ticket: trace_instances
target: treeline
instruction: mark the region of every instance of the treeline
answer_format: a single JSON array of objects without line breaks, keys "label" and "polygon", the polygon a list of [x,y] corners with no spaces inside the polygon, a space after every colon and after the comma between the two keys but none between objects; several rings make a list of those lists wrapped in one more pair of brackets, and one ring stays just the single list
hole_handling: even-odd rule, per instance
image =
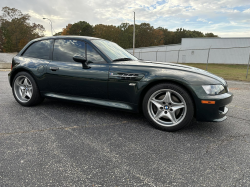
[{"label": "treeline", "polygon": [[[24,14],[19,10],[14,8],[4,7],[2,9],[3,14],[0,17],[0,52],[17,52],[21,50],[30,40],[40,37],[44,36],[45,29],[42,25],[34,23],[30,23],[30,14]],[[118,44],[125,49],[133,47],[133,25],[128,23],[122,23],[118,26],[110,25],[98,24],[93,26],[88,23],[84,21],[80,21],[73,24],[68,24],[64,29],[63,27],[62,32],[57,33],[54,35],[69,35],[92,36],[112,41]],[[169,31],[168,29],[160,27],[155,28],[148,23],[135,24],[136,35],[135,38],[135,47],[142,47],[162,45],[175,44],[180,43],[182,38],[209,37],[219,37],[212,33],[208,33],[204,34],[199,31],[195,31],[186,30],[182,28],[176,29],[176,31]]]},{"label": "treeline", "polygon": [[[93,26],[88,23],[84,21],[80,21],[73,24],[68,24],[64,29],[63,27],[62,32],[57,33],[54,35],[69,35],[92,36],[112,41],[118,44],[125,49],[133,47],[133,25],[128,23],[123,23],[119,26],[99,24]],[[208,33],[204,34],[199,31],[184,30],[186,29],[180,28],[176,29],[176,31],[169,31],[168,29],[160,27],[155,28],[148,23],[135,24],[135,47],[144,47],[161,45],[176,44],[181,43],[181,38],[185,38],[208,37],[219,37],[212,33]]]},{"label": "treeline", "polygon": [[19,10],[14,8],[4,7],[2,9],[3,13],[0,17],[0,52],[17,52],[21,50],[30,40],[40,37],[44,36],[44,34],[43,34],[45,30],[43,26],[39,24],[34,23],[30,24],[30,15],[28,14],[24,14]]}]

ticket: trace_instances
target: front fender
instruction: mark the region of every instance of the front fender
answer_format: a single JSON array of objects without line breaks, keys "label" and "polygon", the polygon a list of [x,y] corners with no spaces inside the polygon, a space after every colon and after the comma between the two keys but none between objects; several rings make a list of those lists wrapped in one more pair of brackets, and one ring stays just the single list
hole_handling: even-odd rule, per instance
[{"label": "front fender", "polygon": [[149,74],[145,74],[145,75],[141,81],[147,82],[161,79],[162,80],[171,80],[175,81],[189,85],[195,85],[214,84],[222,84],[221,82],[211,77],[201,74],[198,73],[181,70],[170,69],[166,69],[152,68]]}]

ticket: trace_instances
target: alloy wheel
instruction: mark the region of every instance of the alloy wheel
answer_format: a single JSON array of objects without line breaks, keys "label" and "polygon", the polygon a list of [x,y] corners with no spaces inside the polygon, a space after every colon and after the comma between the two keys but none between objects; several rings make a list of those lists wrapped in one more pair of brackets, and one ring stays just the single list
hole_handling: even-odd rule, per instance
[{"label": "alloy wheel", "polygon": [[17,77],[14,83],[14,92],[17,99],[21,102],[25,103],[29,101],[32,97],[33,91],[33,87],[31,82],[26,76],[22,75]]},{"label": "alloy wheel", "polygon": [[187,112],[187,108],[186,103],[184,99],[180,94],[173,90],[169,89],[162,89],[153,93],[149,98],[147,106],[148,112],[151,118],[159,125],[169,127],[177,125],[185,118]]}]

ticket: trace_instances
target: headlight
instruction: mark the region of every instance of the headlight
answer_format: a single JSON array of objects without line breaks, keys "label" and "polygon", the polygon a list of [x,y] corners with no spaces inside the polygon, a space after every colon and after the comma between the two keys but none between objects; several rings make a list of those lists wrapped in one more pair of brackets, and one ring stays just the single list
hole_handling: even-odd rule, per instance
[{"label": "headlight", "polygon": [[202,86],[205,91],[208,95],[216,95],[221,94],[226,92],[224,86],[220,85],[204,85]]}]

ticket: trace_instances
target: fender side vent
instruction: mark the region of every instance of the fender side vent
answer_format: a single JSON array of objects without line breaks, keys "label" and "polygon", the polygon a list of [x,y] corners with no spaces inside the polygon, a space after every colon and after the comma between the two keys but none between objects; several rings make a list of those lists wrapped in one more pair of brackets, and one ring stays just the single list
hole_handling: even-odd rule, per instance
[{"label": "fender side vent", "polygon": [[121,79],[128,80],[134,79],[138,77],[138,74],[128,73],[117,73],[117,74]]}]

